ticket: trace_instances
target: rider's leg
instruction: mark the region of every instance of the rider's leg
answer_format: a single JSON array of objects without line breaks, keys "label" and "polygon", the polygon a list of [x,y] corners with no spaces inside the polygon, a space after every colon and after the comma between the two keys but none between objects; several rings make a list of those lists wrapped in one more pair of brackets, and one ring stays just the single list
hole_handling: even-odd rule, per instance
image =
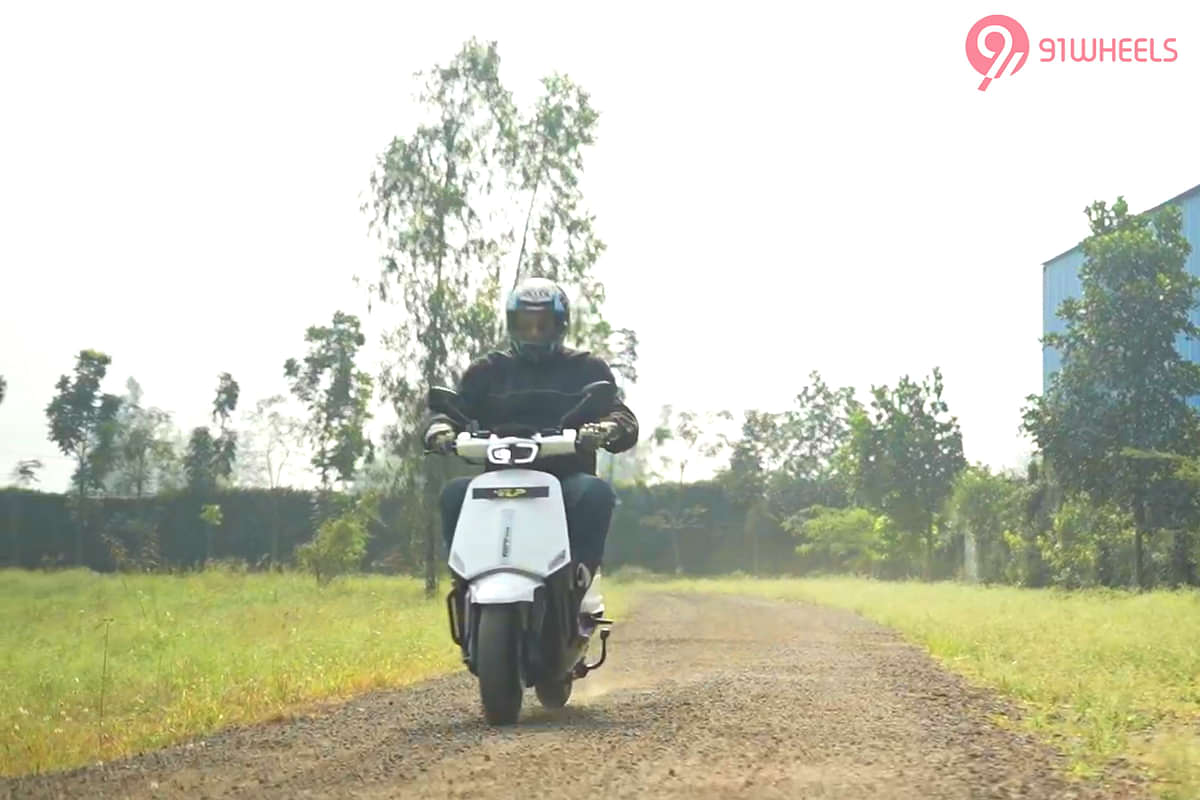
[{"label": "rider's leg", "polygon": [[593,577],[603,560],[605,544],[616,500],[615,494],[610,486],[598,477],[582,473],[564,477],[562,484],[570,544],[575,560],[584,562]]},{"label": "rider's leg", "polygon": [[444,486],[440,500],[443,533],[443,537],[446,547],[446,552],[449,553],[456,525],[463,504],[471,477],[460,477],[451,480]]}]

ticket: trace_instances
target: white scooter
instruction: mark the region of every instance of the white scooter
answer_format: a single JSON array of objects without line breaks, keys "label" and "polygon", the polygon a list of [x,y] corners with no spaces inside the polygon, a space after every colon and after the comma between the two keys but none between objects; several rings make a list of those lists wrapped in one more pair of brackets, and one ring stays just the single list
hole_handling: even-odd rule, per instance
[{"label": "white scooter", "polygon": [[[604,663],[612,621],[605,618],[603,600],[586,570],[572,558],[561,486],[555,475],[537,469],[542,458],[576,453],[577,426],[608,407],[617,390],[612,383],[601,381],[585,387],[582,400],[564,416],[558,428],[520,436],[500,436],[481,429],[460,410],[457,393],[441,387],[429,390],[429,409],[442,413],[466,428],[452,445],[452,452],[472,463],[489,463],[493,468],[471,479],[458,520],[449,557],[449,567],[460,580],[447,597],[451,636],[461,649],[464,663],[478,679],[485,717],[489,723],[503,725],[517,722],[525,688],[533,686],[543,707],[560,708],[569,700],[573,683]],[[598,631],[602,651],[597,663],[586,664],[587,649]]]}]

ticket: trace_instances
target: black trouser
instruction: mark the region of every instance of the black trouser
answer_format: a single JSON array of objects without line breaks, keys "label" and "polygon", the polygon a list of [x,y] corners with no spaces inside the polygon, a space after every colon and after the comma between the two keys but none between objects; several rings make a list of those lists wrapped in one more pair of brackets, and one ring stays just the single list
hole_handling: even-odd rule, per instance
[{"label": "black trouser", "polygon": [[[603,558],[605,543],[616,499],[615,493],[605,481],[592,475],[577,473],[561,479],[570,546],[574,560],[583,562],[594,575]],[[459,477],[447,483],[441,495],[441,505],[444,541],[449,552],[459,515],[471,477]]]}]

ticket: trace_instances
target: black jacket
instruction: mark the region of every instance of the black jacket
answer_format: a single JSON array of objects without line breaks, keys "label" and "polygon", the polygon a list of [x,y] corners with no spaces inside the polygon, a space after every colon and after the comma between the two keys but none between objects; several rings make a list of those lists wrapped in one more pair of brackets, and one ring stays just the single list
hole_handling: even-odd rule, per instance
[{"label": "black jacket", "polygon": [[[473,362],[464,373],[457,389],[464,413],[479,423],[481,429],[504,433],[506,429],[532,428],[540,430],[557,426],[563,415],[580,401],[583,387],[594,381],[615,381],[612,371],[605,361],[587,352],[566,349],[540,363],[529,363],[502,352],[493,352]],[[632,410],[617,400],[609,410],[588,421],[612,421],[618,425],[619,437],[606,448],[613,453],[625,452],[636,444],[639,436],[638,422]],[[581,451],[573,456],[554,456],[539,463],[538,469],[563,477],[575,473],[596,474],[596,457],[594,452]],[[459,432],[461,427],[442,414],[428,414],[423,431],[436,422],[445,422]]]}]

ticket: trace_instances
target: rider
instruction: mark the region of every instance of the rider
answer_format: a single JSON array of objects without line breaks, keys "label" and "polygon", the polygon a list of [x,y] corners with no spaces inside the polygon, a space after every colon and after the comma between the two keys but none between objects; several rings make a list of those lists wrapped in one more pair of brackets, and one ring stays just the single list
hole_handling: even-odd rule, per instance
[{"label": "rider", "polygon": [[[585,351],[568,348],[563,343],[571,318],[568,297],[556,283],[544,278],[530,278],[519,284],[509,295],[506,312],[509,352],[493,352],[473,362],[463,374],[458,390],[463,411],[484,429],[494,431],[516,425],[538,430],[556,427],[564,414],[579,401],[582,388],[594,381],[616,382],[606,361]],[[547,457],[537,467],[560,478],[573,556],[588,570],[581,575],[581,585],[588,586],[600,565],[616,497],[611,487],[596,475],[596,447],[618,454],[635,446],[640,430],[634,413],[621,402],[615,400],[609,409],[578,429],[579,438],[584,445],[575,455]],[[460,477],[446,483],[441,498],[444,541],[449,550],[470,477]],[[423,439],[428,450],[444,451],[459,433],[454,422],[443,414],[430,415]],[[550,390],[545,393],[518,395],[533,390]]]}]

